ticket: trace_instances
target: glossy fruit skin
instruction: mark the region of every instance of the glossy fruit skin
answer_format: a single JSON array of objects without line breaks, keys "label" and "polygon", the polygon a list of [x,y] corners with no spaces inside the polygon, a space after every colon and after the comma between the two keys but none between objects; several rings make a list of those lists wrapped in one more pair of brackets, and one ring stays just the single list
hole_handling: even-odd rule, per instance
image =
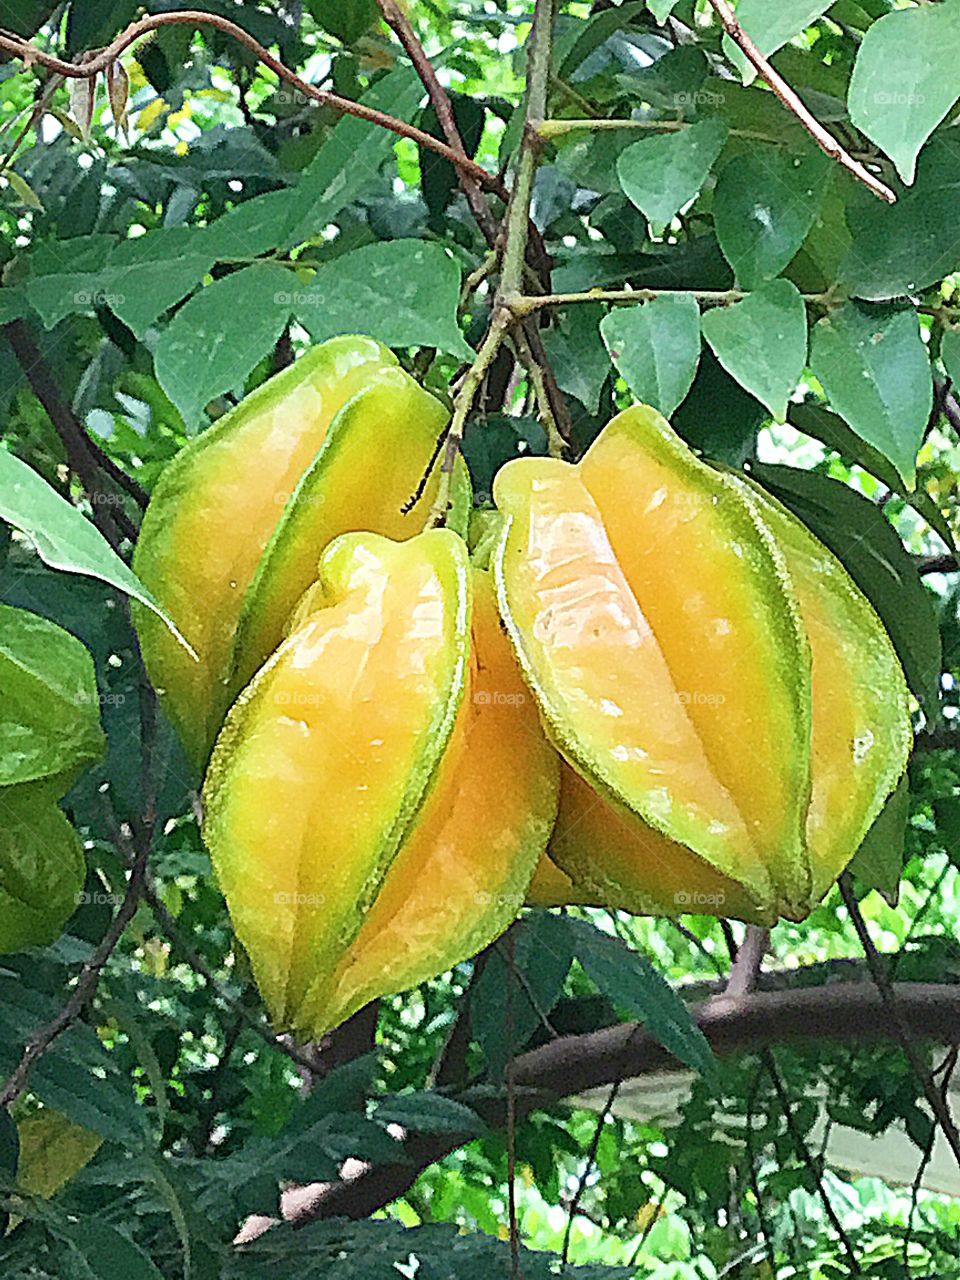
[{"label": "glossy fruit skin", "polygon": [[[318,552],[340,533],[369,530],[398,541],[415,535],[424,529],[436,495],[440,465],[436,446],[449,416],[445,406],[399,367],[389,366],[372,370],[363,389],[345,404],[334,419],[315,458],[299,480],[264,551],[243,603],[231,659],[230,698],[231,702],[278,646],[293,608],[316,578]],[[469,477],[462,459],[455,468],[448,527],[460,533],[466,528],[472,500]],[[432,458],[430,479],[413,501]]]},{"label": "glossy fruit skin", "polygon": [[466,546],[452,531],[434,530],[402,544],[370,534],[345,534],[328,547],[321,560],[318,605],[282,645],[233,707],[215,748],[204,790],[204,835],[239,938],[250,955],[259,987],[277,1027],[312,1034],[323,1020],[321,998],[331,974],[356,935],[422,805],[451,736],[464,689],[469,640],[470,580]]},{"label": "glossy fruit skin", "polygon": [[535,867],[543,855],[556,818],[559,788],[559,761],[540,724],[536,705],[522,678],[509,643],[500,626],[493,581],[488,573],[473,569],[472,643],[464,696],[451,737],[422,810],[390,870],[356,938],[339,965],[323,1002],[328,1021],[339,1023],[372,998],[411,987],[469,958],[499,936],[520,912]]},{"label": "glossy fruit skin", "polygon": [[[656,915],[698,911],[764,923],[806,916],[848,861],[904,769],[911,733],[905,682],[886,633],[843,569],[792,516],[753,493],[750,483],[713,470],[693,455],[660,415],[641,405],[612,420],[577,466],[543,458],[510,462],[497,476],[493,496],[506,521],[494,559],[501,613],[555,743],[568,763],[550,857],[573,881],[574,902],[591,896],[612,906]],[[869,712],[837,707],[843,681],[868,695]],[[533,892],[558,897],[563,888],[546,868]],[[853,790],[853,813],[837,824],[844,789]],[[859,767],[865,742],[872,752],[870,770]],[[885,704],[879,692],[885,684],[894,694]],[[812,585],[819,574],[823,600]]]},{"label": "glossy fruit skin", "polygon": [[172,616],[200,658],[195,662],[153,613],[135,606],[134,614],[147,672],[195,767],[202,768],[223,716],[227,697],[224,681],[228,674],[235,631],[245,595],[266,547],[300,478],[315,457],[338,410],[366,385],[372,371],[397,363],[390,352],[372,339],[348,337],[325,342],[264,384],[181,451],[160,478],[144,518],[133,562],[134,570]]}]

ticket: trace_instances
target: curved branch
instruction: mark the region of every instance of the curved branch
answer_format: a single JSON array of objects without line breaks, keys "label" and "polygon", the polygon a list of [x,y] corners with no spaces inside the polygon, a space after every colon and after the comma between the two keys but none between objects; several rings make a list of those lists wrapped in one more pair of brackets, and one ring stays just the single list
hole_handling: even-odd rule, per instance
[{"label": "curved branch", "polygon": [[397,118],[331,92],[319,89],[301,78],[235,22],[208,12],[185,10],[162,14],[149,15],[131,24],[106,47],[84,62],[70,62],[49,54],[29,42],[0,31],[0,49],[22,60],[26,66],[40,65],[68,79],[92,79],[112,66],[118,57],[144,36],[165,26],[174,25],[209,26],[229,36],[245,47],[280,78],[317,103],[390,130],[444,157],[460,171],[468,172],[484,188],[502,195],[504,190],[498,178],[464,155],[426,132]]},{"label": "curved branch", "polygon": [[780,101],[800,122],[817,145],[831,158],[836,161],[882,200],[891,204],[896,202],[896,194],[860,162],[852,157],[832,134],[812,115],[796,92],[771,65],[739,23],[727,0],[709,0],[725,31]]},{"label": "curved branch", "polygon": [[[855,982],[792,990],[756,992],[739,997],[716,996],[694,1010],[698,1024],[717,1054],[760,1050],[782,1044],[826,1041],[864,1043],[897,1040],[897,1034],[874,982]],[[627,1023],[580,1035],[563,1036],[517,1057],[513,1064],[518,1117],[587,1090],[638,1076],[681,1069],[676,1060],[639,1023]],[[283,1217],[298,1227],[332,1216],[364,1218],[404,1194],[426,1168],[469,1141],[472,1135],[411,1133],[403,1142],[407,1163],[391,1165],[360,1164],[343,1180],[293,1188],[282,1197]],[[960,1044],[960,984],[902,983],[894,986],[899,1012],[916,1043]],[[503,1127],[506,1121],[505,1099],[471,1095],[469,1089],[460,1095],[492,1127]]]}]

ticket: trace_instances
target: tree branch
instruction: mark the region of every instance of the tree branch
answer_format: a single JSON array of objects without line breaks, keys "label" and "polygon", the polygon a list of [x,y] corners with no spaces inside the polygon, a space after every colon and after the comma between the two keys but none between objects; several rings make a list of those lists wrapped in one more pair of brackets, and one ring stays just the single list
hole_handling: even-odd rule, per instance
[{"label": "tree branch", "polygon": [[888,203],[896,203],[896,194],[861,163],[850,155],[837,140],[810,112],[794,89],[786,82],[763,55],[740,24],[727,0],[709,0],[727,34],[740,49],[756,71],[786,108],[794,114],[817,145],[832,159],[836,161],[877,196]]},{"label": "tree branch", "polygon": [[[100,476],[101,454],[87,437],[72,411],[61,397],[50,370],[25,322],[19,318],[8,323],[3,330],[28,383],[47,414],[66,451],[68,465],[77,477],[92,508],[94,523],[115,551],[119,544],[118,532],[135,541],[138,530],[129,520],[114,496],[103,488]],[[114,471],[121,471],[110,461],[110,475],[115,479]]]},{"label": "tree branch", "polygon": [[281,79],[318,104],[390,130],[445,158],[459,170],[469,172],[484,189],[500,193],[503,187],[498,177],[453,148],[413,125],[385,113],[318,88],[301,78],[234,21],[205,11],[184,10],[169,13],[148,15],[132,23],[105,48],[84,62],[70,62],[49,54],[35,45],[7,33],[0,32],[0,49],[22,60],[27,67],[38,64],[68,79],[92,79],[109,68],[123,53],[139,40],[154,31],[169,25],[207,26],[231,37],[251,52]]},{"label": "tree branch", "polygon": [[852,879],[849,872],[844,872],[838,883],[843,900],[862,946],[872,977],[897,1038],[950,1147],[960,1169],[960,1135],[947,1103],[936,1088],[930,1074],[917,1052],[909,1025],[903,1015],[888,974],[874,945],[854,892]]},{"label": "tree branch", "polygon": [[[772,1045],[823,1041],[865,1043],[889,1041],[897,1036],[874,982],[837,983],[828,986],[754,993],[741,997],[716,996],[693,1011],[715,1054],[756,1051]],[[558,1038],[515,1058],[513,1071],[519,1116],[591,1089],[642,1075],[681,1069],[675,1059],[639,1023],[627,1023],[584,1034]],[[427,1167],[469,1141],[471,1134],[408,1134],[403,1143],[407,1163],[385,1166],[365,1165],[350,1179],[298,1188],[295,1194],[283,1197],[283,1216],[299,1227],[329,1216],[366,1217],[405,1193]],[[902,983],[895,987],[897,1006],[915,1042],[960,1044],[960,984]],[[503,1127],[506,1119],[505,1099],[465,1091],[458,1095],[493,1127]]]}]

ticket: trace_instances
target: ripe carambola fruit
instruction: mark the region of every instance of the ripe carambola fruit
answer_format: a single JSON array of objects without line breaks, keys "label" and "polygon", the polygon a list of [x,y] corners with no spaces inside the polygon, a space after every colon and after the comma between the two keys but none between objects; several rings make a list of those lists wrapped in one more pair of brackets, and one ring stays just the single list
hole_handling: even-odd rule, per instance
[{"label": "ripe carambola fruit", "polygon": [[[489,586],[479,588],[474,610],[467,547],[451,530],[433,530],[401,544],[369,533],[341,536],[322,554],[319,583],[304,599],[289,637],[234,705],[214,751],[204,792],[206,840],[239,937],[249,952],[260,989],[277,1026],[315,1037],[373,996],[401,989],[456,963],[496,936],[513,919],[554,820],[557,783],[555,755],[539,730],[535,704],[528,698],[496,618]],[[520,751],[532,762],[527,772],[514,768]]]},{"label": "ripe carambola fruit", "polygon": [[656,914],[703,911],[761,921],[806,915],[853,853],[903,771],[911,737],[903,673],[882,626],[839,563],[796,521],[747,482],[715,471],[694,456],[660,415],[641,405],[612,420],[577,466],[549,459],[517,459],[498,473],[493,496],[507,520],[495,560],[500,606],[518,654],[557,745],[576,772],[565,777],[551,856],[581,889],[613,905]]},{"label": "ripe carambola fruit", "polygon": [[358,934],[341,961],[327,988],[315,991],[309,1025],[336,1025],[375,996],[406,990],[473,955],[497,937],[519,913],[533,871],[547,843],[556,817],[559,783],[559,761],[540,724],[536,703],[525,685],[508,640],[500,625],[492,579],[486,572],[473,571],[472,641],[464,692],[453,730],[430,792],[405,843],[401,847]]},{"label": "ripe carambola fruit", "polygon": [[[281,640],[284,622],[314,575],[318,554],[333,537],[348,531],[370,529],[397,537],[409,537],[424,528],[435,481],[410,512],[402,513],[427,468],[446,415],[440,403],[400,370],[393,354],[369,338],[343,337],[321,344],[256,391],[183,450],[163,474],[145,516],[133,564],[139,576],[164,605],[200,657],[197,663],[153,614],[137,608],[137,626],[148,672],[194,764],[202,766],[232,698]],[[454,487],[455,517],[470,504],[462,470]]]},{"label": "ripe carambola fruit", "polygon": [[86,864],[78,835],[56,804],[51,788],[42,783],[0,788],[0,953],[13,953],[28,947],[48,944],[58,937],[64,924],[76,909],[85,878]]}]

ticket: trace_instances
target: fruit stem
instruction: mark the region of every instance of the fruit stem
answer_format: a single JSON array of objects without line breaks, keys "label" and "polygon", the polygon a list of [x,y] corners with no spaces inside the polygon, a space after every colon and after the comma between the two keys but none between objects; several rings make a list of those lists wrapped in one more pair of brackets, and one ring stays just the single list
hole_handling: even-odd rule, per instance
[{"label": "fruit stem", "polygon": [[[493,304],[489,326],[457,395],[445,447],[437,496],[429,522],[432,527],[444,525],[450,504],[453,472],[463,439],[467,419],[485,375],[517,317],[506,299],[520,294],[522,287],[534,179],[543,143],[538,131],[545,117],[557,0],[536,0],[527,58],[525,121],[514,182],[507,209],[504,231],[499,290]],[[527,367],[542,406],[546,402],[539,394],[546,389],[537,362],[531,358]]]}]

